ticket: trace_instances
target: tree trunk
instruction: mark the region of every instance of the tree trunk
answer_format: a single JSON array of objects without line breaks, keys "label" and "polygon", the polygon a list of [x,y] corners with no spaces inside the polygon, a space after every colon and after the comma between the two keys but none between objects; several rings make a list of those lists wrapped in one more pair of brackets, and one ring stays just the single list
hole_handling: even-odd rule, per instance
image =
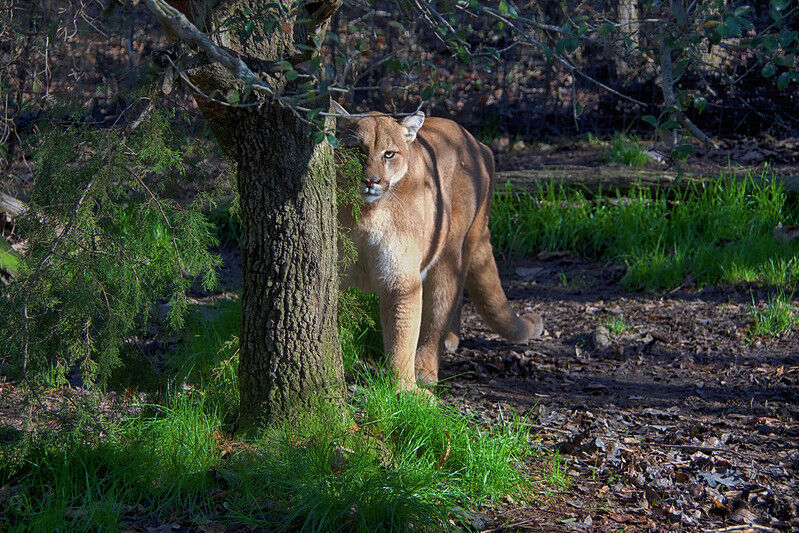
[{"label": "tree trunk", "polygon": [[[226,107],[195,94],[196,100],[226,152],[236,160],[241,209],[243,270],[242,319],[240,338],[239,381],[242,427],[292,419],[326,401],[339,402],[343,397],[343,369],[337,333],[337,259],[336,186],[331,145],[312,142],[313,130],[290,111],[268,96],[258,107]],[[211,38],[215,45],[230,51],[250,65],[263,65],[280,61],[307,61],[309,38],[323,39],[328,21],[339,5],[337,0],[324,0],[297,8],[286,0],[279,24],[268,31],[261,18],[275,12],[265,0],[192,1],[171,0],[176,7]],[[208,95],[213,91],[223,95],[233,88],[242,95],[243,85],[226,66],[194,58],[194,65],[186,70],[193,83]],[[283,74],[263,78],[279,92],[294,90]],[[249,36],[242,37],[243,14],[258,22]],[[315,104],[327,112],[330,102],[328,96]]]},{"label": "tree trunk", "polygon": [[260,112],[243,113],[236,132],[239,189],[243,234],[243,306],[239,369],[242,417],[245,423],[291,418],[317,401],[342,399],[343,372],[338,341],[336,317],[338,290],[336,263],[336,227],[335,180],[331,147],[326,143],[315,145],[310,139],[310,134],[291,112],[278,108],[268,108]]}]

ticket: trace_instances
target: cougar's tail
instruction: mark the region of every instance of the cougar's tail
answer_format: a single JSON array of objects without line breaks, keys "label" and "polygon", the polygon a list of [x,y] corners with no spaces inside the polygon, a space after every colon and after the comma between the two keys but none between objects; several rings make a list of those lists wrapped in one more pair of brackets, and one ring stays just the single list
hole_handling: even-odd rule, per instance
[{"label": "cougar's tail", "polygon": [[467,237],[467,266],[465,286],[479,313],[492,329],[505,338],[513,342],[521,342],[541,335],[543,331],[543,321],[540,316],[530,313],[520,317],[511,308],[500,282],[498,271],[493,254],[488,227],[488,216],[495,172],[493,155],[488,147],[481,145],[486,166],[486,170],[490,177],[487,200],[479,210]]},{"label": "cougar's tail", "polygon": [[466,275],[465,285],[481,316],[492,329],[503,337],[513,342],[520,342],[540,336],[543,331],[543,321],[540,316],[533,314],[526,314],[521,317],[514,312],[509,303],[501,285],[489,238],[488,231],[486,226],[484,233],[477,241],[472,243],[470,260]]}]

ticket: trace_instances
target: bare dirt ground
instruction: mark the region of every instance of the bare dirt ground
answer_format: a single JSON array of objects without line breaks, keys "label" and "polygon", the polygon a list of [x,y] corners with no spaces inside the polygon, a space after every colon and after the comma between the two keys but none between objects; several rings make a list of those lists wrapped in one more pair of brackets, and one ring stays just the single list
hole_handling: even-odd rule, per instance
[{"label": "bare dirt ground", "polygon": [[[793,333],[770,339],[751,339],[748,334],[752,296],[763,297],[763,290],[742,286],[680,290],[662,295],[622,291],[617,284],[622,272],[618,267],[568,257],[504,261],[501,266],[503,282],[516,309],[532,309],[544,316],[546,329],[542,338],[519,346],[506,343],[486,328],[470,304],[465,309],[461,348],[442,360],[443,400],[488,421],[519,412],[532,422],[545,450],[559,453],[566,461],[566,486],[553,492],[551,484],[541,486],[539,502],[530,506],[514,503],[474,516],[475,529],[550,531],[661,531],[675,529],[698,531],[752,525],[752,531],[799,531],[799,337]],[[598,339],[597,327],[614,319],[624,330]]]},{"label": "bare dirt ground", "polygon": [[[762,138],[745,138],[715,139],[719,147],[710,149],[698,143],[693,144],[695,152],[681,165],[688,174],[715,176],[731,167],[739,170],[750,169],[759,174],[762,170],[762,165],[767,164],[779,175],[799,175],[799,138],[788,137],[777,140],[766,136]],[[493,143],[498,170],[536,170],[569,165],[591,167],[606,165],[602,156],[609,148],[610,144],[607,140],[590,143],[580,140],[564,140],[559,142],[530,144],[521,143],[516,146],[500,138]],[[647,165],[652,169],[668,168],[666,161],[657,161],[662,146],[647,140],[641,143],[651,150],[656,159]],[[502,145],[504,150],[496,151]]]}]

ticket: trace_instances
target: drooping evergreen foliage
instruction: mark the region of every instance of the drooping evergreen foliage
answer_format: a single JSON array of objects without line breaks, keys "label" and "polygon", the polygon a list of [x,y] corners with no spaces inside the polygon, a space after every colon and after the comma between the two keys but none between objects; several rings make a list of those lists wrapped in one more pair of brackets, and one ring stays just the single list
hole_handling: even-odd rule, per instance
[{"label": "drooping evergreen foliage", "polygon": [[85,125],[84,117],[73,115],[67,122],[44,133],[35,157],[35,181],[28,212],[18,221],[18,233],[27,239],[18,274],[0,299],[2,362],[3,372],[58,384],[73,376],[88,384],[105,384],[118,362],[124,344],[136,342],[153,316],[175,329],[181,327],[187,306],[187,291],[196,276],[207,289],[216,283],[215,269],[221,259],[208,251],[216,242],[213,230],[200,209],[200,198],[186,206],[162,196],[167,186],[179,181],[185,172],[181,137],[171,128],[168,114],[157,106],[149,104],[132,126],[100,129]]}]

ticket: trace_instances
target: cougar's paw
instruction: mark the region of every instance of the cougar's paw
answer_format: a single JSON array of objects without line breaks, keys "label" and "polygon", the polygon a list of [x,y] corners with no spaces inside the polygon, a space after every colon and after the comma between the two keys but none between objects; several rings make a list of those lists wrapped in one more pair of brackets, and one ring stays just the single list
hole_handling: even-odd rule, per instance
[{"label": "cougar's paw", "polygon": [[454,352],[458,349],[459,345],[459,338],[454,332],[449,332],[446,337],[444,341],[444,345],[445,349],[449,352]]},{"label": "cougar's paw", "polygon": [[436,398],[430,389],[421,387],[414,383],[401,383],[397,385],[396,395],[405,394],[413,394],[418,395],[426,401],[432,404],[436,403]]},{"label": "cougar's paw", "polygon": [[541,336],[544,328],[543,323],[543,319],[539,315],[532,313],[526,313],[521,317],[524,321],[528,323],[529,327],[529,333],[527,338],[530,339],[537,338]]},{"label": "cougar's paw", "polygon": [[421,387],[428,387],[436,384],[438,380],[437,379],[437,371],[430,370],[419,367],[417,367],[416,372],[417,381]]}]

